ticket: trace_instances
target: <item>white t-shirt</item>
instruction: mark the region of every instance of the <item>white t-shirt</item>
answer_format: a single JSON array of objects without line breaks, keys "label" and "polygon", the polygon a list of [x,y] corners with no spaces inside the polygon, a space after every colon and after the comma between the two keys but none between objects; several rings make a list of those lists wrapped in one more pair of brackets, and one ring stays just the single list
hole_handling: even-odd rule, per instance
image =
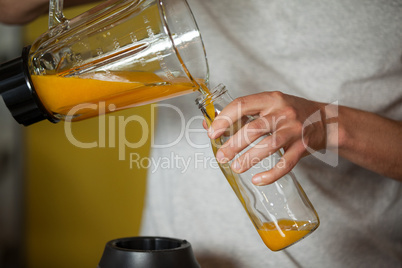
[{"label": "white t-shirt", "polygon": [[[312,156],[304,158],[293,171],[319,214],[321,225],[311,236],[281,252],[272,252],[265,246],[215,162],[206,132],[202,130],[200,113],[194,103],[197,93],[163,102],[159,110],[157,130],[152,155],[155,164],[150,167],[142,234],[174,237],[188,239],[202,268],[317,267],[402,267],[402,183],[381,176],[357,166],[341,158],[335,167],[327,164]],[[340,104],[374,112],[393,119],[402,120],[402,1],[382,0],[321,0],[250,0],[246,1],[224,0],[188,0],[204,39],[210,67],[211,86],[224,82],[233,97],[264,91],[276,90],[318,101]],[[173,143],[165,148],[154,147]]]}]

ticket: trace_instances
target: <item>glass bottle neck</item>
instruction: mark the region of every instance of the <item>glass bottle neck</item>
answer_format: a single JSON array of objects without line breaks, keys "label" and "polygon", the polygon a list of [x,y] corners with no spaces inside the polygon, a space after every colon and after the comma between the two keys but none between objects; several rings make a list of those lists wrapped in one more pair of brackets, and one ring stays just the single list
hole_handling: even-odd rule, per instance
[{"label": "glass bottle neck", "polygon": [[207,94],[200,95],[196,100],[196,104],[203,114],[206,119],[208,124],[212,122],[217,114],[219,114],[221,110],[233,100],[230,96],[227,90],[225,85],[219,84]]},{"label": "glass bottle neck", "polygon": [[223,95],[226,94],[228,95],[227,90],[225,85],[221,84],[220,84],[217,86],[209,92],[210,93],[200,95],[195,101],[199,109],[205,109],[207,105],[213,103]]}]

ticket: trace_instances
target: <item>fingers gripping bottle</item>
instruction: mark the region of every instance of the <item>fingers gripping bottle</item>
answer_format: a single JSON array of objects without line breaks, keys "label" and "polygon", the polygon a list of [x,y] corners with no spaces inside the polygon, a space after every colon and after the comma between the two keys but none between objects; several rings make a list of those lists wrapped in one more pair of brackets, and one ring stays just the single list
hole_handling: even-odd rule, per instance
[{"label": "fingers gripping bottle", "polygon": [[[232,171],[230,167],[231,162],[224,164],[219,164],[222,171],[244,208],[266,246],[270,249],[274,251],[282,250],[299,241],[314,231],[319,225],[319,218],[313,206],[292,172],[289,173],[270,185],[262,186],[256,186],[251,182],[251,178],[256,174],[267,170],[273,167],[279,160],[281,156],[280,152],[276,152],[263,160],[244,173],[238,174]],[[196,102],[203,114],[209,126],[217,114],[228,104],[233,100],[223,85],[219,85],[208,95],[204,95],[197,98]],[[211,141],[214,154],[226,141],[242,127],[253,119],[250,117],[245,117],[234,123],[225,132],[221,137]],[[258,142],[262,137],[248,147],[235,157],[235,159],[242,153],[248,150],[252,146],[256,146]]]},{"label": "fingers gripping bottle", "polygon": [[62,14],[63,0],[50,0],[49,17],[49,30],[38,38],[32,45],[23,49],[22,56],[9,62],[0,64],[0,93],[15,119],[21,124],[28,125],[46,119],[55,122],[62,120],[79,120],[110,112],[178,96],[198,90],[198,83],[207,83],[208,75],[208,67],[204,47],[197,25],[186,0],[108,0],[76,17],[68,20]]}]

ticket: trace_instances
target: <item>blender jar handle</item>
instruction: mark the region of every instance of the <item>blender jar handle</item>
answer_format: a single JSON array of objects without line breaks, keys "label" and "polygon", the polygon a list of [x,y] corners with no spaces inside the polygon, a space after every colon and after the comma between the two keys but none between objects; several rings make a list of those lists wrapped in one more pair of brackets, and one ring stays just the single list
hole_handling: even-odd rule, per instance
[{"label": "blender jar handle", "polygon": [[49,29],[54,27],[63,22],[66,20],[63,13],[63,0],[50,0],[49,3],[49,18],[48,23]]}]

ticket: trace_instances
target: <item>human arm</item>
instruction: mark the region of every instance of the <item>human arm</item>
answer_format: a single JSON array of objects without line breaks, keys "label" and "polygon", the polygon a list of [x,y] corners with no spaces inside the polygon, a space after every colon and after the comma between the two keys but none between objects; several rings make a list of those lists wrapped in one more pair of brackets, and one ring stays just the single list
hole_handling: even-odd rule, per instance
[{"label": "human arm", "polygon": [[[35,19],[39,16],[46,13],[49,7],[49,0],[21,0],[17,1],[11,0],[0,0],[0,22],[7,24],[24,24],[29,22]],[[66,7],[93,2],[96,0],[64,0],[64,6]]]},{"label": "human arm", "polygon": [[[251,160],[262,159],[280,149],[284,148],[284,155],[278,164],[272,169],[253,177],[253,182],[258,185],[263,185],[274,182],[292,169],[300,159],[311,152],[308,148],[318,151],[323,149],[336,150],[338,154],[356,164],[380,174],[402,181],[402,152],[402,123],[379,116],[375,114],[342,106],[335,106],[316,102],[277,92],[264,92],[239,98],[230,104],[216,117],[209,130],[210,138],[218,138],[228,126],[245,115],[257,116],[257,119],[249,123],[227,141],[220,149],[217,154],[218,161],[226,162],[232,160],[234,156],[259,137],[266,135],[259,144],[261,148],[253,148],[232,163],[232,168],[235,172],[242,173],[251,167]],[[307,121],[312,119],[312,115],[318,115],[319,120]],[[238,168],[235,163],[239,163]]]}]

